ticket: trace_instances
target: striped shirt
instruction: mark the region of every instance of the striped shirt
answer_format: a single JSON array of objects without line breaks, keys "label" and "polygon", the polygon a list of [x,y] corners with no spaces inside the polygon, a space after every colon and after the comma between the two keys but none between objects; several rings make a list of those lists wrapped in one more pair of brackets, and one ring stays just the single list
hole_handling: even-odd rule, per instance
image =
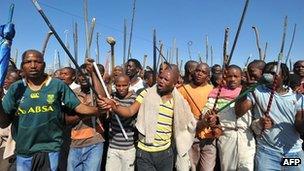
[{"label": "striped shirt", "polygon": [[[123,135],[115,116],[112,113],[111,117],[109,131],[109,145],[111,148],[123,150],[127,150],[133,148],[135,140],[137,140],[137,132],[135,127],[135,123],[137,115],[128,118],[124,117],[118,116],[127,134],[128,138],[128,140],[127,141]],[[114,99],[122,106],[126,107],[130,106],[134,103],[137,96],[134,92],[132,95],[123,99],[120,99],[115,96]]]},{"label": "striped shirt", "polygon": [[[173,99],[168,100],[170,101],[163,101],[161,100],[159,108],[159,112],[157,118],[156,133],[154,138],[154,142],[151,144],[146,144],[143,139],[138,142],[138,147],[141,149],[145,151],[152,152],[156,152],[165,150],[170,147],[171,143],[172,130],[173,126]],[[136,99],[139,103],[143,103],[144,98],[147,94],[147,90],[143,90],[140,94]]]}]

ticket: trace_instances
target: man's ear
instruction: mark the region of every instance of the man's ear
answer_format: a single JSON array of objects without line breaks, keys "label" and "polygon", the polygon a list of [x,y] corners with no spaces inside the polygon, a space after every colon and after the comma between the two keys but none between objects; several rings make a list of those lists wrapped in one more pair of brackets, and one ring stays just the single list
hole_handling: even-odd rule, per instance
[{"label": "man's ear", "polygon": [[46,67],[46,63],[44,61],[43,63],[43,69],[47,68]]}]

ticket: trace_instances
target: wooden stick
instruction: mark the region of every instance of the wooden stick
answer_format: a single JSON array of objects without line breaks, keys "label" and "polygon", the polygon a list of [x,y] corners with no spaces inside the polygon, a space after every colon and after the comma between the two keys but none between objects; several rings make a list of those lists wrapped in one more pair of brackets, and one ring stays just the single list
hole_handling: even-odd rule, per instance
[{"label": "wooden stick", "polygon": [[156,63],[157,57],[155,56],[157,56],[156,52],[157,54],[156,49],[157,49],[156,44],[156,29],[154,29],[153,32],[153,84],[157,83],[156,82],[157,72],[157,68]]},{"label": "wooden stick", "polygon": [[257,27],[253,26],[252,27],[252,28],[254,31],[256,39],[256,43],[258,50],[260,60],[263,60],[263,56],[262,51],[260,45],[259,32]]},{"label": "wooden stick", "polygon": [[131,27],[129,40],[128,55],[128,59],[132,58],[131,57],[131,46],[132,40],[133,30],[134,22],[135,14],[136,0],[133,0],[133,5],[132,14]]},{"label": "wooden stick", "polygon": [[265,61],[266,57],[267,48],[268,46],[268,42],[266,42],[264,51],[263,58],[262,60]]},{"label": "wooden stick", "polygon": [[[89,55],[90,53],[91,47],[93,36],[94,30],[96,23],[96,18],[93,18],[91,24],[89,32]],[[90,56],[89,56],[90,58],[92,57]]]},{"label": "wooden stick", "polygon": [[178,48],[176,48],[176,65],[179,66],[179,59]]},{"label": "wooden stick", "polygon": [[183,64],[183,60],[181,58],[179,69],[180,67],[180,72],[182,72],[182,71],[183,67],[182,69]]},{"label": "wooden stick", "polygon": [[[68,38],[69,30],[67,29],[64,31],[65,35],[65,45],[68,50],[70,50],[70,48]],[[71,67],[70,59],[69,58],[65,52],[65,60],[68,60],[65,62],[67,62],[69,67]]]},{"label": "wooden stick", "polygon": [[78,63],[78,26],[76,21],[73,26],[73,35],[74,49],[74,56],[77,63]]},{"label": "wooden stick", "polygon": [[[161,62],[162,64],[162,59],[159,53],[158,57],[156,69],[158,72],[158,68],[160,64]],[[163,42],[162,44],[160,40],[160,50],[162,53],[163,49]]]},{"label": "wooden stick", "polygon": [[126,41],[127,37],[127,26],[126,19],[124,19],[124,32],[123,47],[123,66],[126,62],[126,43],[127,39]]},{"label": "wooden stick", "polygon": [[146,65],[147,55],[144,55],[143,60],[143,68],[141,69],[145,70]]},{"label": "wooden stick", "polygon": [[46,49],[46,48],[50,38],[53,33],[52,31],[49,31],[46,36],[45,39],[44,43],[43,41],[42,51],[41,51],[44,56]]},{"label": "wooden stick", "polygon": [[193,43],[194,42],[190,41],[187,43],[188,47],[189,60],[192,60],[191,54],[191,50],[190,47],[191,47]]},{"label": "wooden stick", "polygon": [[232,58],[235,47],[239,36],[239,32],[240,33],[243,22],[247,9],[249,2],[249,0],[246,0],[246,1],[242,14],[241,19],[239,23],[236,35],[234,39],[234,40],[230,53],[227,63],[227,65],[229,65]]},{"label": "wooden stick", "polygon": [[85,53],[85,59],[84,61],[88,58],[90,57],[87,55],[91,55],[89,53],[89,30],[88,15],[88,9],[87,0],[83,0],[83,6],[84,14],[85,30],[86,41],[85,42],[86,46]]},{"label": "wooden stick", "polygon": [[99,42],[99,38],[100,34],[98,31],[96,34],[96,63],[98,64],[100,63],[99,59],[100,57]]},{"label": "wooden stick", "polygon": [[227,51],[229,42],[227,41],[229,41],[228,36],[229,38],[229,27],[228,27],[226,28],[225,29],[224,39],[223,52],[223,66],[227,64],[228,58],[228,56]]},{"label": "wooden stick", "polygon": [[290,54],[293,44],[295,36],[296,30],[297,23],[296,25],[295,23],[293,31],[292,38],[289,48],[286,58],[285,63],[287,63],[289,58]]},{"label": "wooden stick", "polygon": [[211,68],[213,65],[214,53],[213,52],[213,48],[212,44],[210,48],[211,54]]},{"label": "wooden stick", "polygon": [[208,64],[209,59],[208,58],[209,52],[208,54],[209,49],[208,40],[208,36],[207,34],[205,38],[206,44],[206,64]]}]

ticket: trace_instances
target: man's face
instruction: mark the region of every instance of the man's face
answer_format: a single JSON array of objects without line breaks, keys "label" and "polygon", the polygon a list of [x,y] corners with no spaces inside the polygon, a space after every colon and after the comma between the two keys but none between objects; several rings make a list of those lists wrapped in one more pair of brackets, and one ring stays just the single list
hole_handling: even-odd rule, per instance
[{"label": "man's face", "polygon": [[153,75],[152,74],[148,76],[145,80],[146,84],[150,87],[154,86],[153,85]]},{"label": "man's face", "polygon": [[[277,66],[278,65],[273,65],[271,66],[267,67],[269,68],[265,68],[265,70],[263,74],[271,74],[273,79],[270,83],[272,84],[267,84],[266,86],[271,89],[272,88],[274,79],[275,79],[276,79],[276,86],[277,84],[276,89],[282,86],[283,86],[283,81],[284,79],[282,75],[282,70],[280,70],[279,74],[277,76],[276,75]],[[275,77],[275,76],[277,77],[275,78]]]},{"label": "man's face", "polygon": [[72,84],[73,80],[74,82],[75,77],[72,72],[73,71],[71,71],[68,69],[62,69],[60,72],[60,79],[62,80],[68,85]]},{"label": "man's face", "polygon": [[294,73],[298,75],[303,78],[304,76],[304,60],[303,62],[299,62],[295,65],[294,69]]},{"label": "man's face", "polygon": [[119,75],[121,75],[123,72],[123,68],[122,67],[118,67],[116,66],[113,71],[113,74],[115,78]]},{"label": "man's face", "polygon": [[7,90],[11,84],[18,80],[18,73],[14,72],[9,72],[11,73],[8,73],[4,81],[4,83],[3,88]]},{"label": "man's face", "polygon": [[214,66],[212,70],[213,74],[219,74],[223,71],[222,70],[220,66],[215,66],[215,68]]},{"label": "man's face", "polygon": [[191,63],[188,68],[188,70],[190,74],[191,77],[194,73],[198,65],[197,63]]},{"label": "man's face", "polygon": [[138,69],[135,64],[135,63],[131,61],[129,62],[128,62],[127,66],[126,75],[127,75],[131,78],[132,78],[138,73]]},{"label": "man's face", "polygon": [[198,85],[202,85],[204,82],[205,84],[209,75],[209,70],[207,66],[208,65],[201,65],[201,64],[197,66],[194,72],[193,79],[194,84],[200,86]]},{"label": "man's face", "polygon": [[167,94],[171,92],[172,92],[173,89],[175,85],[173,78],[174,78],[173,73],[168,70],[164,70],[161,74],[160,73],[157,79],[157,90],[159,94],[164,95],[162,94]]},{"label": "man's face", "polygon": [[115,85],[118,96],[123,97],[124,97],[128,94],[129,88],[129,79],[125,77],[121,76],[123,77],[118,77],[115,82]]},{"label": "man's face", "polygon": [[248,73],[250,77],[251,82],[252,81],[256,81],[260,80],[260,79],[262,76],[263,71],[255,66],[250,66],[248,69]]},{"label": "man's face", "polygon": [[[79,73],[77,76],[78,83],[79,83],[82,88],[89,88],[89,85],[87,81],[83,75]],[[83,70],[82,68],[82,71],[87,78],[89,77],[89,75],[84,68]],[[64,80],[63,80],[64,82],[66,81]]]},{"label": "man's face", "polygon": [[43,58],[40,54],[33,52],[27,52],[22,63],[22,65],[23,75],[27,78],[38,78],[44,75],[45,64]]},{"label": "man's face", "polygon": [[234,89],[240,86],[241,84],[241,78],[242,74],[240,70],[234,68],[230,68],[232,69],[227,70],[226,77],[227,86],[231,89]]}]

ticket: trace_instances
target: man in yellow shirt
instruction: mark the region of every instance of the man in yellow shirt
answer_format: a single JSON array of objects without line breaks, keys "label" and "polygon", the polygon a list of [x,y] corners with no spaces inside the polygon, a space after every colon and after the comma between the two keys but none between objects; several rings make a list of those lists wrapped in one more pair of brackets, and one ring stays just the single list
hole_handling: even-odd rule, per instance
[{"label": "man in yellow shirt", "polygon": [[174,159],[175,155],[173,149],[176,145],[177,155],[181,157],[185,156],[191,147],[193,141],[196,123],[190,108],[188,104],[181,94],[174,88],[177,83],[179,74],[177,70],[171,68],[163,71],[158,77],[156,85],[141,92],[134,103],[128,107],[123,107],[109,99],[98,100],[98,103],[104,107],[104,109],[108,109],[111,107],[114,112],[121,116],[129,117],[132,116],[138,112],[136,127],[139,133],[139,137],[138,148],[136,154],[136,165],[138,170],[155,170],[162,171],[173,170]]}]

